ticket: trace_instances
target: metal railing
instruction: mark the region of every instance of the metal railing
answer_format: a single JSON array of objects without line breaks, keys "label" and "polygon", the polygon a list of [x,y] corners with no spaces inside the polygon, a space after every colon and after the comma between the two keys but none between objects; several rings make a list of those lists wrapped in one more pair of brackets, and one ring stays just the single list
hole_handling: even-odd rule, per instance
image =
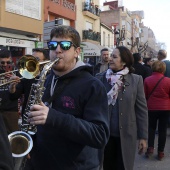
[{"label": "metal railing", "polygon": [[98,6],[99,5],[94,5],[93,3],[83,2],[83,11],[88,11],[94,14],[95,15],[99,16],[100,11],[101,11]]},{"label": "metal railing", "polygon": [[96,32],[89,30],[83,30],[83,39],[88,39],[100,42],[101,40],[101,33],[100,32]]}]

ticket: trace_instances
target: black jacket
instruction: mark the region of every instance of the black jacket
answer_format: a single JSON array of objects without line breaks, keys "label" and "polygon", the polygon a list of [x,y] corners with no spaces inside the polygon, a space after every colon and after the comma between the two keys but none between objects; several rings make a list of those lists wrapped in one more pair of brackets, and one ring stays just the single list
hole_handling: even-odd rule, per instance
[{"label": "black jacket", "polygon": [[[38,126],[38,128],[31,157],[31,162],[33,166],[36,170],[55,170],[53,169],[62,170],[98,170],[100,165],[102,161],[103,149],[106,144],[108,140],[109,134],[109,120],[108,111],[107,96],[105,88],[103,84],[97,79],[90,74],[88,70],[89,66],[84,65],[76,68],[69,73],[63,76],[58,78],[56,88],[56,90],[61,90],[52,102],[52,108],[49,109],[47,120],[45,125]],[[51,74],[47,78],[45,85],[46,89],[43,98],[44,102],[49,100],[50,96],[50,90],[52,79],[55,73],[51,72]],[[60,88],[64,83],[65,85],[64,87]],[[65,83],[66,82],[69,78],[69,82]]]},{"label": "black jacket", "polygon": [[[18,101],[17,99],[13,100],[10,99],[9,91],[8,87],[8,83],[7,85],[1,86],[0,87],[0,110],[5,111],[13,111],[15,112],[16,111],[17,113],[18,109]],[[9,80],[2,76],[0,78],[2,79],[0,80],[2,84],[3,84],[9,81]]]},{"label": "black jacket", "polygon": [[3,121],[2,115],[0,113],[0,169],[3,170],[13,170],[14,166],[13,163],[12,154],[10,148],[9,141],[7,136],[7,132]]},{"label": "black jacket", "polygon": [[141,75],[143,79],[144,81],[144,79],[152,74],[150,70],[148,70],[150,69],[140,63],[135,63],[133,66],[135,70],[134,74]]}]

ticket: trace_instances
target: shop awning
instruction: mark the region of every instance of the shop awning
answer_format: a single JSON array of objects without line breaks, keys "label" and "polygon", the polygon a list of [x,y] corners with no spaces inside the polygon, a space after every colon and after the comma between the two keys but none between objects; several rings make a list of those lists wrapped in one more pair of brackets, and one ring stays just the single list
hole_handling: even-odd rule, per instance
[{"label": "shop awning", "polygon": [[90,42],[82,42],[81,45],[82,49],[83,47],[84,56],[100,56],[100,53],[101,49],[105,48],[101,46]]}]

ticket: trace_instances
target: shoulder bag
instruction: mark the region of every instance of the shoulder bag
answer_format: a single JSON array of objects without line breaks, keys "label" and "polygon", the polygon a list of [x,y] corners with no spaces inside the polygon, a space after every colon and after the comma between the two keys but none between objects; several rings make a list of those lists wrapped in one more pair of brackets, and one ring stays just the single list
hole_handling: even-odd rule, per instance
[{"label": "shoulder bag", "polygon": [[161,81],[164,77],[163,75],[158,81],[157,83],[152,90],[146,99],[149,100],[149,99],[153,92]]}]

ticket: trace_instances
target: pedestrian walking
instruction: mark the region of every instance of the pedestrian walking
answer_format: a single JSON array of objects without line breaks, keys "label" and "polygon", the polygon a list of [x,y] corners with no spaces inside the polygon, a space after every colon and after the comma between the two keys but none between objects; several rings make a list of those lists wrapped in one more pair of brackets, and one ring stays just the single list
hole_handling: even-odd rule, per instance
[{"label": "pedestrian walking", "polygon": [[135,156],[136,146],[136,142],[138,138],[139,141],[138,150],[141,155],[144,151],[145,152],[147,140],[148,132],[148,115],[146,101],[144,93],[143,80],[141,76],[133,74],[134,68],[132,67],[133,63],[133,57],[131,53],[127,48],[123,46],[119,46],[113,50],[109,64],[109,69],[102,73],[96,75],[104,84],[106,88],[107,92],[109,109],[110,117],[110,137],[104,151],[104,155],[103,170],[132,170],[133,168]]},{"label": "pedestrian walking", "polygon": [[12,73],[13,69],[12,59],[10,51],[5,49],[1,49],[3,50],[0,50],[0,73],[2,73],[0,76],[0,85],[1,83],[0,90],[0,114],[2,115],[7,131],[8,135],[9,134],[19,129],[18,122],[19,117],[18,110],[18,100],[16,99],[12,101],[13,100],[10,100],[8,89],[8,84],[6,84],[10,81],[10,77],[16,73]]},{"label": "pedestrian walking", "polygon": [[159,61],[161,61],[165,62],[166,66],[166,69],[164,74],[165,76],[170,78],[170,62],[167,58],[167,51],[162,49],[158,51],[158,56],[157,57]]},{"label": "pedestrian walking", "polygon": [[145,154],[147,158],[149,158],[153,155],[154,151],[154,145],[155,133],[157,126],[157,122],[158,124],[158,143],[157,154],[158,160],[162,160],[164,157],[164,150],[166,142],[166,134],[167,130],[168,120],[170,113],[170,78],[164,76],[165,70],[166,70],[166,66],[164,62],[160,61],[156,61],[152,64],[152,68],[153,72],[151,76],[146,78],[144,82],[145,93],[147,101],[149,120],[149,127],[148,148],[146,154]]},{"label": "pedestrian walking", "polygon": [[143,60],[144,64],[142,64],[148,68],[149,76],[152,74],[152,68],[151,68],[153,61],[154,63],[154,58],[153,60],[150,56],[149,58],[143,58]]},{"label": "pedestrian walking", "polygon": [[109,58],[110,60],[109,52],[108,48],[103,48],[101,51],[101,61],[99,63],[98,62],[94,68],[94,75],[97,75],[95,74],[100,73],[107,70],[109,66]]},{"label": "pedestrian walking", "polygon": [[141,75],[143,79],[143,82],[145,78],[151,75],[151,69],[147,67],[143,64],[142,58],[140,53],[135,53],[133,54],[134,60],[134,65],[133,63],[134,70],[135,68],[134,74]]}]

